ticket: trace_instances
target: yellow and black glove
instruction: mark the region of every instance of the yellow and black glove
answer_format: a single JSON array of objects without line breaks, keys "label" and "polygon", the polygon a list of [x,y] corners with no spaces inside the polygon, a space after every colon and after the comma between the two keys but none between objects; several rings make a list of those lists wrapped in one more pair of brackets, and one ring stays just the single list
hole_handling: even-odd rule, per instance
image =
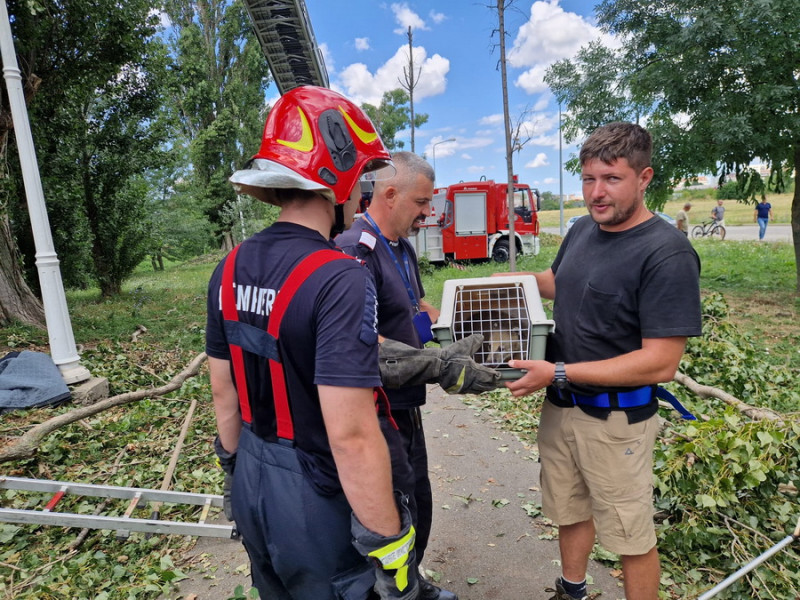
[{"label": "yellow and black glove", "polygon": [[398,508],[401,519],[401,530],[399,535],[388,537],[375,533],[363,526],[353,513],[351,521],[351,531],[355,548],[364,556],[373,561],[376,568],[376,581],[375,590],[382,600],[414,600],[418,597],[419,586],[414,546],[415,532],[411,519],[411,514],[405,497],[400,497]]}]

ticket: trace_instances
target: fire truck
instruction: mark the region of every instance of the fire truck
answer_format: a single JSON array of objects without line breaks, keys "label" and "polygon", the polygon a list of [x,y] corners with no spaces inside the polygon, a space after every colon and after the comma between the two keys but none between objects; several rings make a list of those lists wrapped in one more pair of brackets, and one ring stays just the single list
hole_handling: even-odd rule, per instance
[{"label": "fire truck", "polygon": [[514,241],[510,239],[508,211],[508,185],[483,178],[476,182],[463,182],[435,190],[432,206],[432,213],[411,243],[416,244],[417,255],[426,257],[432,262],[487,259],[491,258],[498,262],[507,262],[513,247],[519,255],[535,255],[539,253],[539,225],[537,214],[540,207],[541,196],[538,190],[520,182],[514,176]]}]

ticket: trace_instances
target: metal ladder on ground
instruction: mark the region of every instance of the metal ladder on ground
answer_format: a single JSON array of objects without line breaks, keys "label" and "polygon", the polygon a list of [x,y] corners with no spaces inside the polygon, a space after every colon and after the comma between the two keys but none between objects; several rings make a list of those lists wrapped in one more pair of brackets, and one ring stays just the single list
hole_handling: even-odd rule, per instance
[{"label": "metal ladder on ground", "polygon": [[[118,537],[127,537],[127,532],[136,531],[151,534],[175,534],[233,539],[237,537],[235,525],[225,525],[206,523],[211,507],[223,508],[223,497],[218,495],[100,485],[0,476],[0,489],[48,493],[53,495],[42,509],[12,509],[0,507],[0,522],[49,525],[95,529],[117,530]],[[109,516],[61,512],[55,511],[60,501],[68,494],[80,496],[128,500],[127,508],[122,516]],[[132,516],[137,508],[143,508],[150,502],[174,504],[202,506],[199,522],[186,522],[136,518]]]}]

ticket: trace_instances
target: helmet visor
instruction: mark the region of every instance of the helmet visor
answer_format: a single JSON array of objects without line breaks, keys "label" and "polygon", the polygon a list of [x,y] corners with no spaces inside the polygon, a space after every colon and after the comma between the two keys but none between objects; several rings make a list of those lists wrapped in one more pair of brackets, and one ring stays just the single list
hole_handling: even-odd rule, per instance
[{"label": "helmet visor", "polygon": [[372,182],[390,179],[396,174],[396,169],[390,161],[383,159],[374,159],[367,162],[362,170],[360,181]]}]

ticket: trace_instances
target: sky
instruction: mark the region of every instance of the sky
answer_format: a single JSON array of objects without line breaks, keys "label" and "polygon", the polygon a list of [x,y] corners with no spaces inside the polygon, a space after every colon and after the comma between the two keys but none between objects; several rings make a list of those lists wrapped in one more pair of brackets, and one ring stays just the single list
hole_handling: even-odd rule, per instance
[{"label": "sky", "polygon": [[[412,28],[415,67],[422,66],[415,92],[415,112],[428,114],[428,121],[415,131],[415,152],[424,156],[436,167],[437,187],[482,178],[506,181],[505,148],[498,26],[495,0],[435,0],[406,2],[305,0],[315,37],[323,53],[332,88],[359,103],[379,104],[384,92],[398,88],[408,64],[408,26]],[[548,66],[558,60],[573,57],[580,47],[594,39],[607,37],[595,26],[593,3],[582,0],[516,0],[505,16],[510,122],[522,122],[528,141],[514,157],[514,170],[520,181],[544,191],[559,193],[559,105],[542,78]],[[580,179],[563,169],[563,194],[580,194]],[[562,142],[561,158],[564,163],[576,153],[576,147]],[[409,130],[396,136],[411,151]]]}]

